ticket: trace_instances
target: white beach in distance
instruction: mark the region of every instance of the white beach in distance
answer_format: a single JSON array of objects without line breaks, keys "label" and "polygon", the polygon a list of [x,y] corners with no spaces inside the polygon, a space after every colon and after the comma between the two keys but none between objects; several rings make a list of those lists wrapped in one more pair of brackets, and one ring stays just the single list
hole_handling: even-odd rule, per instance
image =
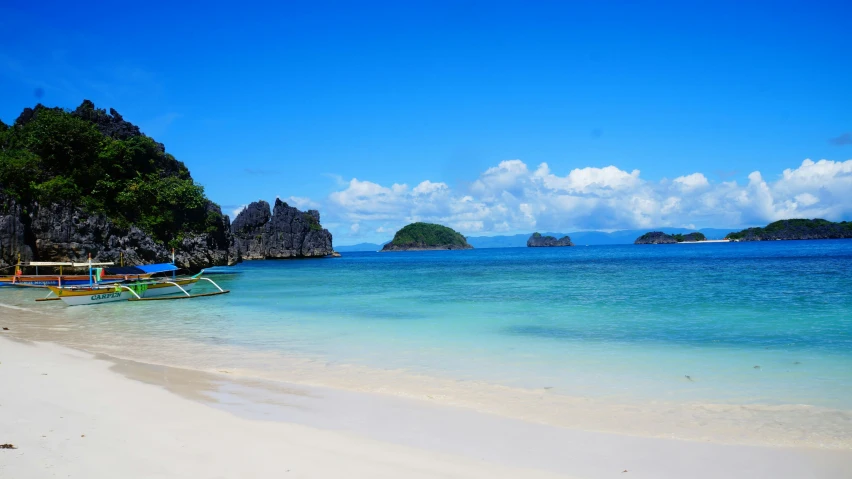
[{"label": "white beach in distance", "polygon": [[701,241],[683,242],[675,243],[678,244],[691,244],[712,243],[725,243],[732,242],[731,240],[725,239],[719,239],[715,240],[705,240]]}]

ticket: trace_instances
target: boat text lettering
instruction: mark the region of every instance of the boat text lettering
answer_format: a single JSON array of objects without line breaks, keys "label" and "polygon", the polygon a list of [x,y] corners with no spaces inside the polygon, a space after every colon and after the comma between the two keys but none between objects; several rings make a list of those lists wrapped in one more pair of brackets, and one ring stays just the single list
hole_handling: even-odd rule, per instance
[{"label": "boat text lettering", "polygon": [[106,293],[104,294],[100,294],[91,296],[91,300],[93,301],[105,299],[115,298],[120,297],[121,293]]}]

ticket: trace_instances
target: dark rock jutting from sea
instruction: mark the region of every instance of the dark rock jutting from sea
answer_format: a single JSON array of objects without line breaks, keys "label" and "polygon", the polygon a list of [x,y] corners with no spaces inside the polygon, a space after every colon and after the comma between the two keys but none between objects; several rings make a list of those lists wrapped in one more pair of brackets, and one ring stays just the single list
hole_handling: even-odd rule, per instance
[{"label": "dark rock jutting from sea", "polygon": [[574,246],[574,245],[569,236],[563,236],[562,238],[558,239],[552,236],[542,236],[540,233],[536,232],[527,240],[527,247],[557,247]]},{"label": "dark rock jutting from sea", "polygon": [[321,257],[333,254],[332,235],[328,230],[322,228],[320,222],[320,213],[316,210],[300,211],[277,198],[270,214],[270,204],[262,200],[252,203],[239,213],[233,221],[231,227],[237,257],[241,260]]}]

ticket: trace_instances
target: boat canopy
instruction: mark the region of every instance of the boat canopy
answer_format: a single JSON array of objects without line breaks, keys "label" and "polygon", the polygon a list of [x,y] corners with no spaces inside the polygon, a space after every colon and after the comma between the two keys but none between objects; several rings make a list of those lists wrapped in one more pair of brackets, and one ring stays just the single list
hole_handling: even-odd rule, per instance
[{"label": "boat canopy", "polygon": [[156,274],[164,272],[177,271],[179,268],[172,264],[168,263],[164,263],[160,264],[144,265],[135,266],[115,267],[107,268],[107,274],[124,275]]}]

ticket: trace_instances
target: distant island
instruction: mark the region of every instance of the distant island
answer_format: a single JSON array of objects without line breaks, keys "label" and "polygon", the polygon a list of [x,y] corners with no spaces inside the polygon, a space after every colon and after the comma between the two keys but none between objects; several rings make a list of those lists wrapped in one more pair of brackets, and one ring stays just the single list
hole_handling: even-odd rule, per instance
[{"label": "distant island", "polygon": [[[620,230],[607,232],[599,231],[541,231],[542,236],[552,236],[558,238],[569,236],[575,245],[593,245],[634,244],[637,237],[645,233],[648,229],[641,230]],[[466,236],[466,241],[476,249],[501,248],[513,248],[518,247],[525,248],[530,234],[516,234],[514,235],[477,236]],[[342,246],[335,244],[335,250],[343,252],[348,251],[379,251],[391,238],[375,243],[361,243]],[[709,238],[724,238],[727,234],[740,230],[733,228],[704,228],[697,230]],[[685,234],[696,231],[680,228],[664,228],[670,234],[680,233]]]},{"label": "distant island", "polygon": [[742,231],[728,234],[725,238],[733,241],[761,241],[786,240],[845,239],[852,238],[852,222],[833,222],[823,219],[788,219],[774,222],[764,227],[748,228]]},{"label": "distant island", "polygon": [[674,244],[688,242],[699,242],[706,241],[706,236],[700,232],[696,232],[685,234],[674,234],[670,235],[663,232],[656,231],[647,233],[644,234],[635,240],[634,244]]},{"label": "distant island", "polygon": [[574,246],[569,236],[564,236],[559,239],[553,236],[543,236],[539,233],[535,231],[527,241],[527,247],[555,247]]},{"label": "distant island", "polygon": [[398,231],[391,242],[385,245],[381,250],[382,252],[397,251],[440,250],[452,250],[473,249],[463,235],[448,227],[436,224],[417,222],[408,225]]}]

